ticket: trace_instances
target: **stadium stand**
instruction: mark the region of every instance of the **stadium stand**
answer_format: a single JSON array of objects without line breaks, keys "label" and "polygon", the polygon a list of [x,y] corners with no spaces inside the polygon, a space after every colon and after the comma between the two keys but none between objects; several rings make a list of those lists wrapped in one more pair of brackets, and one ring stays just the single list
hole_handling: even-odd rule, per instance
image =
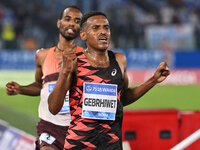
[{"label": "stadium stand", "polygon": [[[158,0],[160,1],[152,0],[145,0],[141,1],[137,0],[127,0],[105,1],[107,0],[95,1],[90,0],[82,1],[77,0],[71,1],[67,1],[61,0],[57,2],[44,0],[38,1],[31,1],[27,4],[25,0],[16,1],[12,0],[2,0],[0,6],[0,21],[1,44],[0,48],[5,49],[24,49],[31,50],[42,47],[49,47],[55,44],[57,39],[57,31],[55,22],[56,22],[59,11],[66,5],[77,5],[85,12],[92,10],[98,10],[106,12],[110,21],[112,31],[113,47],[116,48],[149,48],[148,42],[145,36],[146,28],[152,25],[167,26],[172,25],[179,26],[187,24],[191,25],[194,30],[194,48],[198,49],[200,46],[199,38],[200,34],[199,20],[200,16],[199,9],[200,3],[193,0]],[[2,34],[8,24],[11,24],[13,29],[13,35],[11,39],[2,38]],[[83,43],[79,40],[78,40],[81,45]]]}]

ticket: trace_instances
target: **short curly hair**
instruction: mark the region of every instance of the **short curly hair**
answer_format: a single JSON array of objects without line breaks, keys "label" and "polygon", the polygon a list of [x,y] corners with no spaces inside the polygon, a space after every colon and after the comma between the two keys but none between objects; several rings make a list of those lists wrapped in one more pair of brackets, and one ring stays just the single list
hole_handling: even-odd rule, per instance
[{"label": "short curly hair", "polygon": [[98,11],[92,11],[87,13],[82,17],[80,25],[82,31],[83,27],[84,29],[85,24],[88,19],[89,18],[93,16],[96,16],[101,15],[107,18],[106,14],[102,12]]}]

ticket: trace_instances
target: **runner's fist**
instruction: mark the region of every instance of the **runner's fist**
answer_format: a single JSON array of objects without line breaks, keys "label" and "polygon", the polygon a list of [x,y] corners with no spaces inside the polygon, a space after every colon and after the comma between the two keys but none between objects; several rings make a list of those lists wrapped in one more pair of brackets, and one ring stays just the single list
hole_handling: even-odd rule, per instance
[{"label": "runner's fist", "polygon": [[69,50],[71,51],[64,51],[63,54],[62,59],[61,70],[64,74],[68,74],[74,72],[76,70],[77,64],[77,58],[75,52],[74,54],[74,49]]},{"label": "runner's fist", "polygon": [[156,83],[159,83],[165,80],[170,73],[170,71],[166,62],[161,62],[158,67],[155,73],[154,72],[154,76],[153,76],[156,81]]},{"label": "runner's fist", "polygon": [[6,85],[6,93],[9,95],[16,95],[20,93],[20,85],[18,83],[11,81],[12,82],[8,82]]}]

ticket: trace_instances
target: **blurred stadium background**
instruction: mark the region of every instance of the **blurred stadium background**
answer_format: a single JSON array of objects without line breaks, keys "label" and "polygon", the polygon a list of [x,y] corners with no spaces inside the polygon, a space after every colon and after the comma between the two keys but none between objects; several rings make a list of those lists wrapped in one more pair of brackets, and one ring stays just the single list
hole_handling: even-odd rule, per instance
[{"label": "blurred stadium background", "polygon": [[[22,131],[35,136],[35,125],[38,120],[37,111],[40,97],[19,96],[7,96],[5,92],[5,84],[9,81],[15,81],[23,85],[29,84],[34,81],[35,57],[35,53],[37,49],[50,47],[56,45],[58,40],[58,31],[56,26],[56,22],[60,12],[65,6],[72,5],[76,5],[82,9],[84,13],[93,10],[99,10],[106,13],[110,22],[112,37],[112,42],[110,46],[113,50],[123,52],[127,57],[128,74],[131,86],[135,86],[146,80],[154,71],[159,63],[163,60],[167,61],[171,70],[171,74],[167,80],[162,84],[155,87],[137,102],[124,108],[137,110],[174,109],[180,111],[192,111],[198,112],[200,105],[200,34],[200,0],[114,0],[110,1],[106,0],[58,0],[1,0],[0,3],[0,119],[6,121],[0,125],[0,147],[4,144],[3,150],[10,149],[9,140],[5,141],[5,134],[9,135],[10,140],[18,140]],[[20,129],[20,134],[17,133],[18,136],[10,136],[15,134],[11,127],[7,134],[7,125]],[[85,45],[78,37],[77,41],[78,45],[85,47]],[[167,146],[173,146],[182,139],[179,138],[175,143]],[[25,141],[31,143],[30,139]],[[160,149],[159,147],[152,150]],[[196,119],[200,119],[199,115]],[[194,146],[191,150],[195,150]]]}]

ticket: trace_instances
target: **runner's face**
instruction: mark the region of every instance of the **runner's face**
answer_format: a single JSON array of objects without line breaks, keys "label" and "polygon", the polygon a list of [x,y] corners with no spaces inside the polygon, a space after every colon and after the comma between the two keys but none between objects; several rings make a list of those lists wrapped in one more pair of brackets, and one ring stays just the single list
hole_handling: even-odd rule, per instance
[{"label": "runner's face", "polygon": [[110,41],[110,30],[109,23],[106,17],[101,15],[97,15],[99,16],[93,16],[89,18],[88,19],[86,23],[87,23],[85,29],[86,40],[87,46],[93,47],[93,48],[101,50],[106,50],[108,48]]},{"label": "runner's face", "polygon": [[75,39],[78,35],[80,30],[80,22],[82,17],[82,13],[78,10],[74,8],[68,8],[64,10],[63,15],[61,20],[58,20],[58,26],[60,34],[67,40],[71,40]]}]

